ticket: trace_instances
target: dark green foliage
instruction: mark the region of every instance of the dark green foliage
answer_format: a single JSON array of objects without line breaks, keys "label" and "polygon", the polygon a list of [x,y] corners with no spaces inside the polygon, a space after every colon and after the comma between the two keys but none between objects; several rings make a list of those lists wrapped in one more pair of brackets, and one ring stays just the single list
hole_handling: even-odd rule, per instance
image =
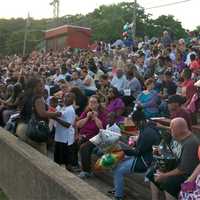
[{"label": "dark green foliage", "polygon": [[5,195],[1,190],[0,188],[0,200],[8,200],[8,199]]},{"label": "dark green foliage", "polygon": [[[92,41],[101,40],[109,42],[117,39],[122,38],[123,27],[126,22],[132,23],[133,14],[133,10],[134,3],[129,3],[123,2],[121,3],[107,6],[103,5],[96,9],[92,12],[86,15],[79,14],[75,15],[68,15],[63,17],[56,21],[52,21],[52,19],[48,19],[36,20],[30,19],[30,24],[28,30],[27,52],[29,52],[39,45],[43,39],[43,31],[49,28],[65,24],[69,24],[74,25],[91,27],[93,31]],[[174,19],[174,17],[170,15],[168,16],[161,16],[154,20],[150,18],[150,15],[145,13],[143,8],[137,5],[137,29],[136,34],[139,39],[145,36],[145,35],[159,37],[164,30],[169,30],[172,34],[175,39],[177,38],[184,37],[186,34],[185,30],[182,27],[181,23]],[[23,42],[26,20],[19,18],[17,19],[0,19],[0,54],[21,54],[23,47]]]}]

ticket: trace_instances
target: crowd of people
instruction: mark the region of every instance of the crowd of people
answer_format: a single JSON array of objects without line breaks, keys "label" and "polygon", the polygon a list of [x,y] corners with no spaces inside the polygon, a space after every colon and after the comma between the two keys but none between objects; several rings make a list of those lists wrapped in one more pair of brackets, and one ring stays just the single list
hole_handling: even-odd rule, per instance
[{"label": "crowd of people", "polygon": [[[200,174],[198,152],[199,140],[192,133],[192,124],[199,124],[200,94],[200,41],[197,37],[187,44],[183,38],[176,41],[171,40],[169,34],[165,31],[161,39],[147,40],[140,42],[132,48],[119,46],[112,48],[107,45],[99,46],[95,51],[66,48],[59,51],[52,50],[45,52],[34,51],[29,55],[22,57],[16,55],[12,56],[5,56],[0,58],[0,126],[4,127],[21,139],[45,155],[53,147],[54,161],[60,165],[64,165],[68,171],[75,172],[81,170],[79,175],[82,179],[92,177],[91,155],[96,148],[89,140],[98,134],[100,129],[106,129],[120,133],[120,126],[126,117],[131,117],[140,132],[135,147],[131,149],[124,149],[125,159],[113,169],[114,179],[113,177],[114,189],[111,193],[119,200],[124,198],[123,181],[124,175],[135,172],[144,173],[150,168],[153,161],[153,146],[158,145],[162,139],[158,130],[164,127],[151,121],[154,117],[166,117],[172,119],[170,126],[173,146],[172,150],[177,158],[177,164],[175,168],[166,172],[155,170],[153,179],[151,179],[152,200],[159,199],[159,190],[166,191],[166,200],[176,198],[185,199],[200,192],[198,188]],[[50,135],[47,141],[38,142],[30,138],[27,134],[29,123],[34,114],[36,119],[48,124],[50,131]],[[196,186],[192,191],[181,190],[181,185],[197,181]],[[80,165],[78,157],[80,155]]]}]

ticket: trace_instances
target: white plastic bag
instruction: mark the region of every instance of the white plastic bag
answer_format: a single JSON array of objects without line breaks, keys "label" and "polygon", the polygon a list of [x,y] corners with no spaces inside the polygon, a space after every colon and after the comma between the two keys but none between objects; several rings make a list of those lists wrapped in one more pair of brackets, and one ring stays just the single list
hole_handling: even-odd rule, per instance
[{"label": "white plastic bag", "polygon": [[106,129],[106,130],[101,129],[98,135],[97,135],[90,139],[90,143],[91,142],[95,145],[99,147],[103,150],[105,151],[105,150],[110,148],[116,144],[119,140],[121,136],[121,134],[119,133],[114,132]]}]

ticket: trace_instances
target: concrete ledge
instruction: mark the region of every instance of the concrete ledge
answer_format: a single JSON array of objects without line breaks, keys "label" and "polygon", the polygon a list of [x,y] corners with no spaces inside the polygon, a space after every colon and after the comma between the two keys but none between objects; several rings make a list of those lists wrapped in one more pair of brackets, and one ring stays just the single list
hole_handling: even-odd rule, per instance
[{"label": "concrete ledge", "polygon": [[78,200],[109,200],[109,198],[98,191],[80,179],[69,172],[61,168],[51,160],[44,156],[28,145],[24,143],[0,127],[0,188],[2,188],[10,200]]}]

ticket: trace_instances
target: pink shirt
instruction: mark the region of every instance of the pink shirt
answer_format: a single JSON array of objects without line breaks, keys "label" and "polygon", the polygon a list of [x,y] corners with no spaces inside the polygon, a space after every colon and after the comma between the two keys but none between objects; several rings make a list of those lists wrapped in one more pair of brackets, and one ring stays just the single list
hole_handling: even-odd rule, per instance
[{"label": "pink shirt", "polygon": [[182,95],[186,97],[187,104],[190,102],[193,96],[196,92],[196,87],[194,86],[194,82],[191,80],[187,80],[183,82],[181,86],[182,86]]},{"label": "pink shirt", "polygon": [[[80,134],[86,137],[88,140],[93,137],[99,133],[99,129],[96,124],[95,121],[91,120],[88,120],[84,126],[80,129]],[[106,113],[100,113],[98,116],[98,117],[101,121],[103,125],[103,129],[104,127],[105,129],[107,124]],[[87,115],[87,113],[85,112],[83,112],[80,117],[80,119],[84,119]]]}]

